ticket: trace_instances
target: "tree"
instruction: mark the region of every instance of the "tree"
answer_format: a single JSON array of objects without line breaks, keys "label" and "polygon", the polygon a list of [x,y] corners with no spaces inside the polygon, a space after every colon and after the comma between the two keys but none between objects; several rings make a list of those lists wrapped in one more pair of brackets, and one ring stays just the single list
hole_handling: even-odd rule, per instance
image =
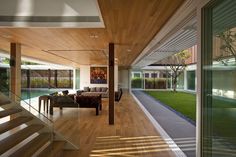
[{"label": "tree", "polygon": [[171,55],[170,62],[171,62],[170,65],[171,73],[168,74],[172,77],[172,83],[173,91],[176,92],[178,78],[184,71],[187,65],[186,66],[186,61],[191,55],[190,51],[184,50],[180,52],[172,56]]},{"label": "tree", "polygon": [[228,61],[227,59],[225,60],[226,57],[232,57],[232,55],[235,59],[235,63],[236,61],[236,48],[235,50],[236,44],[236,32],[233,31],[229,29],[227,29],[227,30],[218,34],[217,37],[219,37],[223,42],[220,48],[222,51],[221,55],[217,57],[217,60],[223,64],[226,65],[228,65]]}]

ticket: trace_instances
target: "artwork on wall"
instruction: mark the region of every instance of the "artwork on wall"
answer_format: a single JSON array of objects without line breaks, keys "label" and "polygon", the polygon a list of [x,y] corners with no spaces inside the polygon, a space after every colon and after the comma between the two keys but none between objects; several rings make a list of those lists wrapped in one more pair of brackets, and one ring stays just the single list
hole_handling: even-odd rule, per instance
[{"label": "artwork on wall", "polygon": [[90,70],[90,83],[93,84],[107,84],[107,67],[91,67]]}]

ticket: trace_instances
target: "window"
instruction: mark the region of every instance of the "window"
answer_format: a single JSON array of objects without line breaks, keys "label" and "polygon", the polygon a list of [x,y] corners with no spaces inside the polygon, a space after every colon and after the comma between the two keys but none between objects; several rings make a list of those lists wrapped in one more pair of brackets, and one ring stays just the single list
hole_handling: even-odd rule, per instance
[{"label": "window", "polygon": [[145,73],[145,78],[149,78],[149,73]]},{"label": "window", "polygon": [[133,73],[134,78],[140,78],[141,76],[140,75],[142,74],[138,73]]}]

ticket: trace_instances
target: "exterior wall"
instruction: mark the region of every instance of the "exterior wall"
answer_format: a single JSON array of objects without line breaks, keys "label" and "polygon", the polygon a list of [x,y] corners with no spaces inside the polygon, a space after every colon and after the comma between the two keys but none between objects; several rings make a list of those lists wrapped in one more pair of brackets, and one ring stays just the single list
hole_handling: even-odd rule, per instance
[{"label": "exterior wall", "polygon": [[186,64],[190,64],[197,63],[197,45],[194,45],[194,46],[188,49],[187,50],[191,53],[191,57],[186,60]]},{"label": "exterior wall", "polygon": [[119,77],[118,81],[119,80],[118,82],[120,83],[118,83],[120,87],[124,89],[128,89],[129,87],[129,70],[120,70],[118,71]]}]

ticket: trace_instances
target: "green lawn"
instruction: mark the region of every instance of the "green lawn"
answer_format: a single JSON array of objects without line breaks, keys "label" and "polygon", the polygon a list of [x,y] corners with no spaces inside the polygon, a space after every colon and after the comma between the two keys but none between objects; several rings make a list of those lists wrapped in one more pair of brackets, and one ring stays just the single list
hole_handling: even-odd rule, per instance
[{"label": "green lawn", "polygon": [[169,106],[175,110],[181,113],[194,121],[196,121],[196,98],[195,94],[191,94],[182,92],[162,91],[145,91],[146,93],[150,95],[156,99]]},{"label": "green lawn", "polygon": [[[233,142],[231,143],[236,144],[235,140],[236,136],[235,134],[236,126],[236,104],[235,100],[227,98],[222,97],[214,96],[212,100],[212,121],[211,121],[213,133],[215,135],[223,137],[228,138],[228,141]],[[182,92],[177,92],[175,93],[171,91],[145,91],[145,92],[166,105],[167,105],[191,119],[195,121],[196,121],[196,98],[195,94],[191,94]]]}]

